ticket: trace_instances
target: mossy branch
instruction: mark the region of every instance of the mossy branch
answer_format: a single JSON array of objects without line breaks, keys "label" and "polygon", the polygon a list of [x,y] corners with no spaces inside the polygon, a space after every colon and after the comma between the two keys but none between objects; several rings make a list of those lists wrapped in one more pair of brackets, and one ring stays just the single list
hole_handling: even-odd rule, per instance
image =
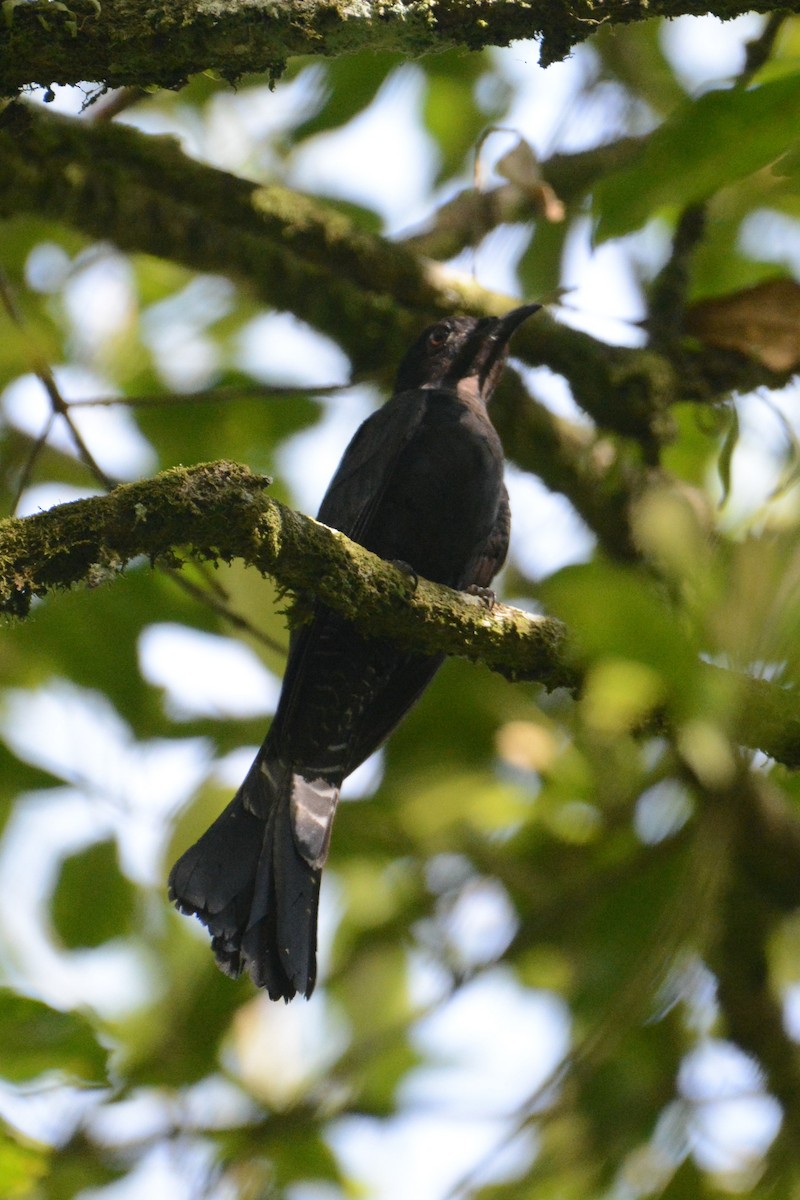
[{"label": "mossy branch", "polygon": [[[455,310],[481,314],[503,311],[513,303],[399,245],[360,229],[342,213],[282,187],[258,185],[188,159],[171,138],[150,138],[129,127],[71,119],[17,104],[0,117],[0,217],[32,214],[61,221],[93,238],[110,240],[124,250],[158,255],[199,271],[225,273],[251,287],[265,303],[291,311],[335,339],[350,356],[354,378],[371,377],[383,383],[423,325]],[[687,383],[669,357],[656,351],[610,346],[543,313],[518,332],[514,352],[531,365],[546,365],[569,380],[575,398],[592,417],[600,433],[598,438],[556,419],[520,387],[505,386],[495,400],[492,413],[509,457],[567,496],[609,553],[624,560],[635,556],[629,524],[630,503],[651,478],[642,468],[640,452],[670,436],[672,403],[687,398]],[[696,361],[690,371],[692,388],[702,376],[704,402],[712,402],[738,383],[775,385],[786,381],[738,356],[716,354],[713,381]],[[594,170],[593,162],[569,164],[580,189],[581,171]],[[604,429],[624,436],[613,443],[602,438]]]},{"label": "mossy branch", "polygon": [[512,679],[538,679],[551,688],[576,681],[563,655],[564,630],[560,622],[499,605],[491,612],[483,601],[421,579],[413,581],[403,569],[381,560],[340,533],[294,511],[265,494],[270,481],[235,463],[218,462],[187,468],[175,468],[147,481],[120,486],[109,494],[59,505],[45,512],[0,522],[0,609],[18,617],[27,614],[32,597],[81,583],[95,585],[112,577],[139,556],[176,563],[176,553],[184,549],[194,558],[229,561],[239,557],[293,592],[309,593],[376,635],[387,636],[427,653],[445,652],[485,662]]},{"label": "mossy branch", "polygon": [[[481,600],[419,578],[415,584],[402,569],[377,557],[343,535],[266,496],[269,480],[240,465],[223,461],[167,471],[151,479],[118,487],[108,494],[60,505],[39,514],[0,521],[0,610],[12,616],[26,616],[33,598],[78,584],[95,586],[115,576],[137,557],[176,565],[181,550],[196,559],[229,561],[237,557],[275,579],[282,588],[321,600],[372,635],[389,637],[412,650],[464,657],[482,663],[512,680],[535,680],[549,689],[564,686],[578,692],[582,676],[561,622],[500,604],[490,611]],[[737,735],[744,745],[761,750],[790,766],[800,766],[800,719],[792,692],[760,680],[724,672],[737,689],[743,718]],[[708,665],[700,668],[716,676],[721,669]]]},{"label": "mossy branch", "polygon": [[[278,185],[259,185],[189,159],[171,138],[152,138],[125,126],[72,119],[17,103],[0,116],[0,216],[33,215],[60,221],[92,238],[109,240],[125,251],[158,255],[194,270],[224,274],[249,285],[266,304],[291,311],[337,341],[350,357],[354,374],[385,378],[424,325],[456,310],[479,315],[503,312],[514,300],[480,287],[472,280],[418,256],[411,249],[360,229],[340,211]],[[661,441],[671,433],[670,407],[679,400],[696,399],[699,379],[704,402],[712,402],[736,387],[781,386],[789,379],[735,354],[715,352],[707,365],[702,350],[691,359],[691,371],[683,372],[668,357],[651,349],[611,346],[542,313],[517,333],[513,352],[531,365],[544,365],[568,379],[575,399],[600,427],[649,443]]]},{"label": "mossy branch", "polygon": [[[593,0],[400,0],[204,0],[169,0],[156,4],[140,0],[77,0],[56,4],[43,0],[4,0],[4,36],[0,48],[0,92],[8,93],[29,83],[75,84],[88,79],[115,85],[178,87],[191,75],[211,69],[233,82],[254,71],[278,78],[290,57],[298,55],[333,56],[358,52],[399,52],[410,58],[454,48],[473,50],[541,37],[540,61],[545,64],[561,59],[603,24],[617,25],[661,15],[674,17],[699,11],[694,0],[612,0],[599,7]],[[728,20],[755,7],[752,0],[709,0],[703,9]],[[758,11],[769,11],[765,3],[754,3]]]}]

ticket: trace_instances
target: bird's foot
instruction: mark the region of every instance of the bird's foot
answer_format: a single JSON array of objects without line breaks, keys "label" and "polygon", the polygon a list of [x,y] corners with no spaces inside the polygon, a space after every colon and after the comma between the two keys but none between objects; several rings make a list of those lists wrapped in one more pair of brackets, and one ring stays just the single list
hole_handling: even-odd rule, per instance
[{"label": "bird's foot", "polygon": [[412,594],[417,590],[419,579],[419,575],[410,564],[402,560],[394,559],[392,564],[405,574],[409,581]]},{"label": "bird's foot", "polygon": [[474,584],[467,587],[465,590],[468,594],[476,597],[481,600],[490,611],[494,608],[497,601],[496,593],[490,588]]}]

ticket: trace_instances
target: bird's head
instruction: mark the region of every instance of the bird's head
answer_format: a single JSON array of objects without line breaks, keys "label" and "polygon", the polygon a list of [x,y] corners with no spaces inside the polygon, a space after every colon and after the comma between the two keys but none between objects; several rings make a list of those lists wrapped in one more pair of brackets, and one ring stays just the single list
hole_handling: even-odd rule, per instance
[{"label": "bird's head", "polygon": [[517,307],[502,317],[447,317],[424,331],[404,357],[397,372],[395,391],[399,392],[418,388],[441,388],[455,391],[460,385],[470,380],[484,402],[488,402],[499,380],[508,355],[508,342],[518,326],[542,306],[535,304]]}]

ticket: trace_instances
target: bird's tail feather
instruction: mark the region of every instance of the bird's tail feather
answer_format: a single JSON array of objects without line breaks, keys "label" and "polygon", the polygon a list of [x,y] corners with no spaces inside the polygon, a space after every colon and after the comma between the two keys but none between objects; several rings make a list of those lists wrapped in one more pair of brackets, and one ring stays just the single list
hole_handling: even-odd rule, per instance
[{"label": "bird's tail feather", "polygon": [[312,784],[259,754],[235,798],[199,840],[175,863],[169,878],[169,895],[181,911],[197,915],[212,934],[212,948],[220,968],[236,978],[245,969],[257,986],[266,988],[272,999],[291,999],[297,992],[310,997],[316,980],[316,928],[321,873],[324,857],[317,855],[311,862],[305,831],[298,821],[307,787],[312,789],[317,806],[327,804],[329,833],[339,789],[318,779]]}]

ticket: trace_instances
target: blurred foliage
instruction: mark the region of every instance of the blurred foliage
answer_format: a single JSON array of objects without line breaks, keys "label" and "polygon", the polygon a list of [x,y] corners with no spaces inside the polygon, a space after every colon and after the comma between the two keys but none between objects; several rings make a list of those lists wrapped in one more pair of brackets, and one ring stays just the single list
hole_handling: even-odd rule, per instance
[{"label": "blurred foliage", "polygon": [[[658,488],[642,488],[632,515],[645,563],[612,564],[600,551],[571,552],[562,508],[547,508],[540,529],[550,557],[519,552],[509,571],[515,603],[541,604],[567,621],[588,668],[581,698],[511,684],[465,662],[448,663],[340,812],[324,889],[320,985],[310,1004],[281,1008],[215,970],[204,931],[169,908],[163,886],[170,863],[227,801],[266,725],[287,636],[273,585],[240,568],[135,566],[113,583],[43,602],[0,646],[3,698],[0,714],[0,963],[0,1196],[98,1198],[120,1177],[147,1194],[212,1199],[403,1194],[438,1200],[448,1184],[403,1185],[426,1155],[457,1195],[546,1200],[800,1196],[799,1114],[773,1063],[797,1057],[798,917],[766,904],[763,969],[742,1001],[746,1009],[767,977],[779,1018],[748,1041],[731,1014],[720,945],[740,864],[739,798],[765,794],[789,820],[800,808],[798,779],[783,766],[738,751],[739,695],[699,669],[704,659],[796,687],[800,681],[797,550],[800,455],[796,394],[675,405]],[[745,72],[744,38],[762,27],[755,18],[739,28],[739,66],[694,78],[669,25],[604,29],[551,74],[534,67],[535,47],[405,62],[390,54],[294,63],[273,95],[256,75],[235,94],[213,77],[196,78],[182,93],[141,97],[125,118],[182,137],[191,153],[239,174],[319,191],[365,228],[408,227],[473,181],[479,143],[481,188],[503,186],[492,166],[510,143],[499,127],[535,146],[545,181],[551,157],[596,153],[594,169],[564,187],[565,220],[519,219],[472,246],[455,265],[476,270],[504,253],[507,290],[534,297],[580,286],[592,243],[615,249],[600,301],[614,317],[614,272],[628,280],[643,316],[682,208],[702,201],[707,225],[687,267],[686,302],[741,291],[800,262],[797,132],[799,20],[787,18],[754,74]],[[33,217],[0,225],[4,309],[0,313],[0,487],[5,512],[28,511],[98,488],[61,416],[53,421],[34,372],[43,360],[53,368],[66,401],[112,399],[115,404],[72,408],[71,418],[108,474],[128,478],[181,462],[233,457],[275,477],[274,494],[304,507],[374,397],[314,393],[343,376],[331,347],[278,314],[263,314],[243,287],[144,256],[133,259]],[[411,104],[421,156],[416,212],[398,220],[396,198],[380,208],[380,163],[347,173],[338,158],[365,121],[385,121],[385,155],[394,159],[398,95]],[[197,634],[194,650],[148,657],[148,630],[165,623]],[[208,634],[228,638],[247,660],[211,660]],[[417,1143],[390,1140],[415,1120],[432,1124]],[[626,344],[641,344],[642,328],[618,321]],[[624,160],[609,152],[624,138],[640,139]],[[562,92],[556,117],[548,106],[554,79]]]}]

